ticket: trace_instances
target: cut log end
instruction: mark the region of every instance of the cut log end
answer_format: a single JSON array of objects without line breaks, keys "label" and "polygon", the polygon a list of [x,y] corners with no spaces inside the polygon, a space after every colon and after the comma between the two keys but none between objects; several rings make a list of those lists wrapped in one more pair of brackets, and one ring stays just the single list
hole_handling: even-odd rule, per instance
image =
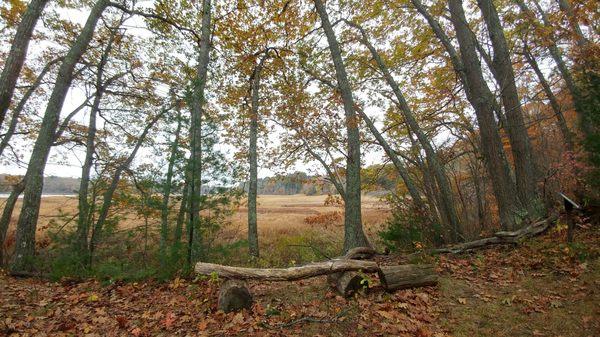
[{"label": "cut log end", "polygon": [[383,287],[387,291],[393,291],[403,289],[426,286],[436,285],[438,281],[437,273],[436,275],[433,265],[399,265],[397,266],[382,266],[378,274]]},{"label": "cut log end", "polygon": [[252,297],[244,282],[237,280],[228,280],[221,286],[218,301],[218,309],[226,312],[238,311],[244,309],[249,309],[252,307],[253,301]]},{"label": "cut log end", "polygon": [[349,297],[364,288],[364,279],[363,274],[356,272],[349,272],[337,273],[328,275],[328,281],[330,285],[338,291],[341,295],[345,297]]}]

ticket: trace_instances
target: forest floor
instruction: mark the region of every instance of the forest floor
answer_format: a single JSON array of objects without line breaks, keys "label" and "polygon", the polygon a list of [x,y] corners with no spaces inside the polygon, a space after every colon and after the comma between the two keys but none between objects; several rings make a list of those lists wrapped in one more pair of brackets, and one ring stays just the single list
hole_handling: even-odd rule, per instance
[{"label": "forest floor", "polygon": [[[324,277],[304,281],[271,283],[251,282],[249,286],[255,300],[254,310],[227,314],[215,310],[219,281],[174,279],[169,284],[150,281],[135,283],[102,283],[94,280],[79,282],[50,282],[33,278],[19,279],[0,274],[0,336],[322,336],[600,336],[600,228],[585,226],[576,233],[575,244],[564,245],[564,230],[554,228],[543,236],[528,241],[517,247],[499,246],[469,254],[425,257],[434,260],[441,277],[439,286],[398,291],[390,294],[383,291],[376,278],[368,292],[346,299],[336,295],[330,290]],[[386,263],[406,262],[400,257],[388,256]]]}]

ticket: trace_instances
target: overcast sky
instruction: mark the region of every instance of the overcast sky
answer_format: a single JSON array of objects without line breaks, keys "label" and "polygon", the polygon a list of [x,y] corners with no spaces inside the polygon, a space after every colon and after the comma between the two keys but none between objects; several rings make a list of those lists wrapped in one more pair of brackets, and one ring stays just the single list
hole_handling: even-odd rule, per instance
[{"label": "overcast sky", "polygon": [[[85,155],[83,147],[78,146],[67,152],[60,148],[53,148],[45,170],[45,175],[49,175],[65,177],[80,177],[82,161]],[[85,99],[85,93],[82,88],[72,87],[66,98],[62,112],[63,117],[80,105]],[[0,162],[0,173],[20,175],[25,173],[30,149],[24,149],[21,166],[13,163]],[[128,33],[142,36],[151,34],[145,27],[144,20],[139,17],[135,17],[127,21]],[[60,14],[63,18],[83,25],[87,17],[87,11],[61,9]],[[362,154],[366,165],[384,161],[383,152],[378,149],[373,149],[367,153]],[[325,173],[319,165],[314,163],[308,164],[299,163],[290,171],[299,170],[309,173]],[[380,127],[383,116],[383,112],[373,107],[366,107],[366,112],[377,120],[376,124]],[[33,58],[43,50],[43,46],[31,43],[28,53],[28,60]],[[148,150],[141,149],[136,161],[137,165],[144,160],[151,160]],[[86,124],[89,109],[84,109],[73,119]],[[277,172],[264,168],[259,168],[258,177],[272,176]],[[231,157],[234,151],[231,146],[224,144],[219,148]],[[35,29],[39,30],[44,29],[40,21]],[[43,115],[44,105],[39,113]],[[59,150],[62,155],[57,157]],[[5,45],[3,49],[8,49]]]}]

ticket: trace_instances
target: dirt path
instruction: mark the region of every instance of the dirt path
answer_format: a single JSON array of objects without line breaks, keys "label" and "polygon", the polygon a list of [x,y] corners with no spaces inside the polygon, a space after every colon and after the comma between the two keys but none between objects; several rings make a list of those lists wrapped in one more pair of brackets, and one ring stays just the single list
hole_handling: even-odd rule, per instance
[{"label": "dirt path", "polygon": [[168,283],[129,283],[89,281],[73,284],[0,276],[0,336],[237,336],[536,336],[600,336],[600,235],[598,229],[588,229],[577,234],[577,244],[570,247],[561,244],[564,233],[554,232],[516,248],[500,247],[470,255],[437,257],[438,269],[442,276],[440,286],[387,293],[383,292],[375,279],[368,294],[360,294],[349,300],[337,296],[328,289],[324,278],[292,283],[250,283],[256,302],[253,311],[227,315],[216,311],[217,283],[207,280],[175,280]]}]

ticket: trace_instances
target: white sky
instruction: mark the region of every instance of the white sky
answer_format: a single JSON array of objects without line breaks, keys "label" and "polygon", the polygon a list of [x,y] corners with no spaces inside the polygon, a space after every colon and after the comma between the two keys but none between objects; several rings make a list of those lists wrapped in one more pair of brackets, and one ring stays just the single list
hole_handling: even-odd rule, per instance
[{"label": "white sky", "polygon": [[[64,149],[58,148],[52,149],[45,171],[45,176],[80,177],[81,173],[81,165],[85,155],[83,146],[76,147],[65,156],[57,156],[58,152],[65,154]],[[72,87],[66,98],[62,112],[63,117],[82,103],[86,97],[82,88]],[[88,12],[76,10],[61,10],[60,14],[62,18],[84,25]],[[136,29],[130,27],[144,27],[144,21],[139,17],[134,17],[127,22],[128,33],[138,34],[141,36],[152,33],[143,28]],[[11,163],[0,162],[0,173],[19,175],[26,173],[26,166],[22,164],[21,166]],[[378,148],[363,154],[363,159],[366,165],[383,162],[384,153]],[[310,173],[325,173],[319,164],[312,163],[308,164],[299,163],[291,171],[298,170]],[[380,127],[384,112],[374,107],[366,107],[367,113],[376,120],[376,124]],[[33,58],[43,50],[43,46],[32,43],[29,48],[28,59]],[[87,119],[88,109],[84,109],[72,119],[84,123]],[[273,176],[276,172],[265,168],[259,168],[258,177]],[[139,163],[145,159],[149,159],[149,150],[141,149],[136,162]],[[235,149],[224,143],[220,148],[231,157]],[[29,152],[25,150],[22,162],[26,164],[29,160]],[[40,116],[45,108],[44,105],[40,111]],[[42,29],[39,22],[37,29]],[[59,163],[57,158],[61,159]]]}]

